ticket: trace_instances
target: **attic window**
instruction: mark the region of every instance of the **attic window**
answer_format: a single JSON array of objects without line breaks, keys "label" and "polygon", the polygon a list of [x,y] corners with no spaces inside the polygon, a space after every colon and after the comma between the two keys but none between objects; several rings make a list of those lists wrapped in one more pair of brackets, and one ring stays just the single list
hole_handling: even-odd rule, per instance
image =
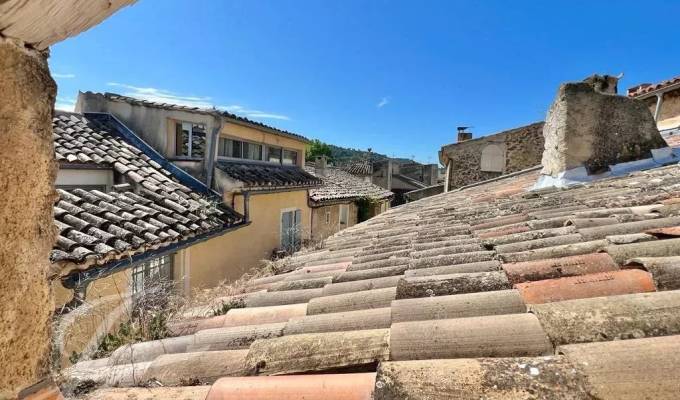
[{"label": "attic window", "polygon": [[176,145],[175,156],[181,156],[188,157],[203,158],[205,153],[206,137],[206,128],[204,124],[188,122],[182,122],[178,121],[176,124]]}]

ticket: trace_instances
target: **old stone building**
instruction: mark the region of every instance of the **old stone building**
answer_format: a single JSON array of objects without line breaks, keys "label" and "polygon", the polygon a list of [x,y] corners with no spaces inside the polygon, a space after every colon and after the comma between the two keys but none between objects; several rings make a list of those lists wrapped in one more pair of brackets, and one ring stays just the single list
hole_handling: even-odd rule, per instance
[{"label": "old stone building", "polygon": [[442,147],[439,153],[440,162],[446,166],[446,181],[445,186],[448,190],[529,168],[540,164],[544,145],[543,136],[543,122],[537,122],[532,124],[486,136],[473,139],[471,133],[459,128],[457,142]]},{"label": "old stone building", "polygon": [[382,213],[388,210],[393,193],[374,184],[339,168],[327,164],[325,156],[317,158],[315,162],[307,162],[305,167],[306,171],[323,181],[322,187],[309,189],[309,204],[312,209],[311,219],[312,237],[315,243],[319,242],[336,233]]},{"label": "old stone building", "polygon": [[343,170],[385,189],[389,190],[395,194],[391,204],[394,206],[402,204],[406,201],[405,194],[412,191],[424,189],[438,184],[439,176],[439,167],[435,164],[423,164],[413,161],[407,161],[396,159],[382,159],[378,160],[360,160],[343,166]]}]

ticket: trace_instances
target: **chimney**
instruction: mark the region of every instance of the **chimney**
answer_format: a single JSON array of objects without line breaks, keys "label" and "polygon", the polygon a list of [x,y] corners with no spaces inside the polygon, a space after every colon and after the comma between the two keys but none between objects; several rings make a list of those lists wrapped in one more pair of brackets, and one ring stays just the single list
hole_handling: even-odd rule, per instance
[{"label": "chimney", "polygon": [[614,94],[616,83],[611,77],[595,75],[581,82],[568,82],[560,86],[557,95],[548,112],[543,131],[545,142],[542,163],[542,176],[537,186],[563,186],[568,181],[582,181],[593,180],[587,176],[610,171],[610,166],[627,162],[651,158],[668,151],[655,150],[668,147],[656,127],[653,116],[644,102],[631,98]]},{"label": "chimney", "polygon": [[458,132],[457,135],[457,141],[458,143],[466,141],[472,139],[472,132],[468,132],[465,130],[469,128],[470,127],[464,126],[460,126],[456,128]]},{"label": "chimney", "polygon": [[326,175],[327,161],[327,157],[324,155],[320,155],[322,156],[317,156],[315,160],[315,174],[317,175],[324,176]]}]

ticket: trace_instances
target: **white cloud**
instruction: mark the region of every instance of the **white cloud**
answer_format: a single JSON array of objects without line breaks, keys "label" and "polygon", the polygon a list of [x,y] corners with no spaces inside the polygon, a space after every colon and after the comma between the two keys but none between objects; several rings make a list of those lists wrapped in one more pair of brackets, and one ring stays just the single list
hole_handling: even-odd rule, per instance
[{"label": "white cloud", "polygon": [[250,109],[239,105],[232,105],[228,106],[219,106],[216,108],[224,110],[231,113],[244,116],[250,118],[260,118],[269,119],[286,120],[290,120],[290,117],[280,114],[276,114],[262,111],[254,109]]},{"label": "white cloud", "polygon": [[384,97],[377,103],[376,107],[378,108],[382,108],[385,106],[390,103],[391,99],[388,97]]},{"label": "white cloud", "polygon": [[122,95],[133,97],[150,101],[162,103],[168,103],[191,107],[206,108],[215,108],[233,113],[244,117],[258,119],[268,119],[289,120],[290,118],[285,115],[267,112],[238,105],[222,106],[214,106],[211,97],[204,97],[181,95],[168,90],[149,87],[140,87],[122,83],[114,82],[108,82],[107,85],[125,89]]},{"label": "white cloud", "polygon": [[76,103],[75,99],[71,98],[63,97],[57,97],[55,104],[55,109],[63,111],[73,112],[75,108]]},{"label": "white cloud", "polygon": [[67,73],[63,74],[59,73],[53,73],[52,76],[53,78],[58,79],[72,79],[76,77],[76,75],[71,73]]}]

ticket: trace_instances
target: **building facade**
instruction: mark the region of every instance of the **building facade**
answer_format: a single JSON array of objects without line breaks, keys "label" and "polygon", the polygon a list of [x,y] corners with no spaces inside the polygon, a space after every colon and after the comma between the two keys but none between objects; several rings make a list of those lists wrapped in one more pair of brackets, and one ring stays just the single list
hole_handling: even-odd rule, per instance
[{"label": "building facade", "polygon": [[640,84],[628,89],[627,93],[629,97],[635,98],[645,102],[654,117],[658,128],[662,136],[671,147],[676,147],[680,146],[680,76],[654,84],[648,83]]},{"label": "building facade", "polygon": [[56,183],[58,199],[54,206],[54,223],[59,233],[50,257],[56,312],[60,315],[55,343],[60,344],[61,360],[65,363],[73,355],[92,352],[107,333],[129,318],[134,303],[151,295],[169,293],[188,294],[209,267],[206,251],[248,224],[246,217],[223,203],[220,195],[163,157],[110,114],[57,113],[53,122],[54,151],[59,167]]},{"label": "building facade", "polygon": [[308,173],[317,177],[323,182],[322,186],[309,190],[309,204],[311,208],[312,240],[317,243],[338,232],[375,216],[387,210],[394,195],[393,193],[369,182],[362,178],[351,174],[339,168],[328,165],[325,157],[320,157],[313,163],[308,162],[305,168]]},{"label": "building facade", "polygon": [[443,146],[439,153],[440,162],[446,167],[446,176],[444,186],[445,191],[454,189],[510,173],[540,165],[544,146],[543,129],[544,122],[538,122],[529,125],[482,137],[472,139],[472,134],[464,129],[459,129],[457,142]]},{"label": "building facade", "polygon": [[110,93],[87,93],[80,93],[76,108],[88,112],[108,112],[135,131],[149,144],[175,164],[220,193],[225,204],[247,216],[250,224],[220,241],[201,244],[187,256],[190,263],[200,263],[203,267],[193,275],[192,287],[210,287],[222,281],[236,279],[264,259],[270,259],[274,255],[294,251],[311,238],[311,210],[307,202],[307,190],[319,185],[320,181],[303,170],[307,139],[299,135],[281,130],[222,111],[156,103]]}]

